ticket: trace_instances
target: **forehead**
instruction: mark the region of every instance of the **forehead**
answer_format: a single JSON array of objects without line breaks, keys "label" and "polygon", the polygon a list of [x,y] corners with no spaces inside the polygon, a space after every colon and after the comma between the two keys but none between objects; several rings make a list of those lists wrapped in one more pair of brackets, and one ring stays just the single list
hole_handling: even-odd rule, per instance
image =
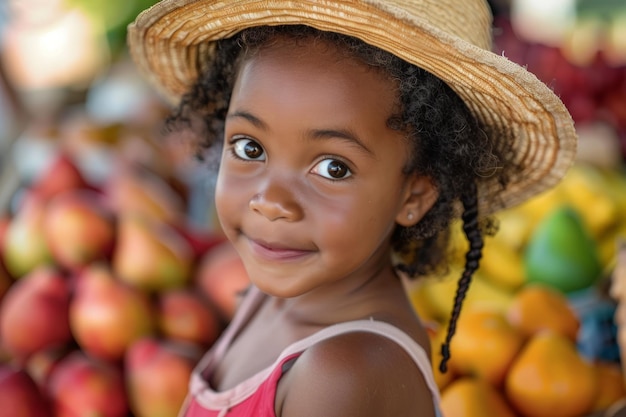
[{"label": "forehead", "polygon": [[352,53],[325,39],[310,37],[303,39],[294,39],[279,35],[252,52],[245,55],[241,63],[233,91],[232,101],[237,102],[241,100],[261,96],[261,93],[269,94],[274,101],[289,102],[296,99],[301,102],[317,102],[323,105],[340,108],[342,113],[349,113],[351,109],[374,111],[386,119],[399,111],[399,101],[397,83],[381,69],[367,64]]}]

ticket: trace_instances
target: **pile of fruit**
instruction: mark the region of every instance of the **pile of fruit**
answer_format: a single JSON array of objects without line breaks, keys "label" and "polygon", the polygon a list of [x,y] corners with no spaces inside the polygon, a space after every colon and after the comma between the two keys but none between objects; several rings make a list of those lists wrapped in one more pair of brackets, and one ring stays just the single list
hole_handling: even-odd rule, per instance
[{"label": "pile of fruit", "polygon": [[248,285],[247,276],[233,249],[215,232],[190,227],[184,186],[139,164],[119,161],[106,181],[96,185],[89,182],[75,160],[60,152],[42,174],[24,188],[15,209],[0,219],[0,400],[2,415],[42,417],[98,416],[103,417],[174,417],[182,405],[193,366],[216,339],[233,314],[238,292]]},{"label": "pile of fruit", "polygon": [[[450,249],[453,264],[445,277],[433,276],[408,284],[413,305],[430,327],[434,369],[442,394],[442,406],[446,417],[494,416],[547,417],[581,417],[606,408],[626,397],[625,378],[621,367],[613,315],[617,304],[606,295],[614,266],[618,241],[626,235],[626,177],[618,170],[577,163],[557,187],[519,206],[499,213],[499,232],[486,239],[482,261],[467,294],[452,343],[448,373],[442,374],[438,369],[441,343],[445,334],[467,246],[458,223],[453,226]],[[601,328],[601,315],[607,327]]]}]

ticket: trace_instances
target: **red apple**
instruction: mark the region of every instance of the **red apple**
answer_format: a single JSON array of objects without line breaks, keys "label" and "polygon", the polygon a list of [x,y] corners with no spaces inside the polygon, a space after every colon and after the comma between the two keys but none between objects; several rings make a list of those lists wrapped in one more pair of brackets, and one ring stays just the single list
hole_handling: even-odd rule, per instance
[{"label": "red apple", "polygon": [[123,215],[118,220],[117,242],[112,257],[113,270],[120,280],[137,287],[150,291],[158,291],[185,286],[190,279],[194,261],[194,254],[188,242],[171,226],[165,222],[136,215]]},{"label": "red apple", "polygon": [[30,190],[42,200],[47,201],[53,197],[65,191],[90,187],[76,163],[71,156],[63,152],[59,152],[42,171],[30,186]]},{"label": "red apple", "polygon": [[124,380],[121,368],[108,362],[95,359],[80,351],[74,351],[62,359],[54,368],[50,374],[47,389],[50,394],[56,417],[96,416],[101,417],[127,417],[129,412],[124,384]]},{"label": "red apple", "polygon": [[67,278],[51,267],[39,267],[12,285],[6,294],[0,307],[0,337],[6,350],[18,360],[23,361],[29,358],[33,354],[44,349],[65,345],[71,341],[71,336],[68,320],[68,311],[70,299],[70,290]]},{"label": "red apple", "polygon": [[189,382],[192,371],[200,356],[200,352],[196,350],[189,350],[188,346],[153,338],[145,338],[135,342],[129,349],[125,357],[125,362],[127,393],[131,410],[135,417],[169,417],[177,415],[187,395]]},{"label": "red apple", "polygon": [[70,270],[75,270],[97,260],[104,259],[109,256],[114,244],[115,234],[114,214],[104,205],[99,194],[89,190],[73,190],[58,195],[49,202],[44,218],[44,235],[47,243],[57,263]]},{"label": "red apple", "polygon": [[166,338],[186,342],[194,343],[207,348],[216,340],[221,331],[221,324],[215,312],[206,299],[199,293],[190,288],[171,290],[159,294],[158,305],[158,321],[161,332]]},{"label": "red apple", "polygon": [[53,259],[50,250],[42,232],[46,208],[45,201],[31,193],[23,202],[19,210],[13,217],[5,232],[3,250],[2,254],[5,267],[12,277],[19,278],[39,266],[53,264]]},{"label": "red apple", "polygon": [[52,417],[52,413],[50,409],[49,402],[35,382],[25,370],[11,364],[4,363],[0,363],[0,407],[2,416],[19,417]]},{"label": "red apple", "polygon": [[205,295],[216,307],[221,316],[225,321],[229,322],[233,317],[239,301],[241,293],[250,285],[249,278],[242,261],[230,242],[224,242],[207,253],[200,261],[197,269],[195,278],[196,284]]},{"label": "red apple", "polygon": [[92,264],[81,271],[76,281],[76,291],[70,305],[69,318],[70,328],[77,342],[82,349],[95,357],[113,361],[121,360],[129,345],[136,340],[153,332],[155,325],[154,313],[148,295],[138,289],[122,283],[113,276],[107,264]]}]

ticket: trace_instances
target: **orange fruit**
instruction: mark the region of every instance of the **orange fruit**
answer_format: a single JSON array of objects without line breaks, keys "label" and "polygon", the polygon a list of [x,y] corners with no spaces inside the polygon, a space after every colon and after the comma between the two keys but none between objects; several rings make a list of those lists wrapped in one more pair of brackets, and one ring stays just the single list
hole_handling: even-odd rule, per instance
[{"label": "orange fruit", "polygon": [[555,288],[541,284],[528,284],[520,289],[515,295],[506,313],[508,321],[519,329],[528,337],[547,329],[564,335],[575,342],[580,325],[579,318],[569,303],[565,295]]},{"label": "orange fruit", "polygon": [[481,377],[497,387],[501,385],[510,366],[525,342],[523,335],[508,322],[503,312],[499,310],[483,308],[474,308],[461,311],[455,334],[450,345],[451,358],[450,363],[450,368],[459,375],[468,375]]},{"label": "orange fruit", "polygon": [[486,381],[479,378],[467,377],[462,377],[453,382],[442,392],[440,406],[442,412],[445,417],[515,417],[515,414],[500,391]]},{"label": "orange fruit", "polygon": [[620,400],[626,399],[626,382],[621,367],[618,363],[608,362],[596,362],[593,367],[597,375],[598,392],[592,409],[595,411],[605,410]]},{"label": "orange fruit", "polygon": [[535,334],[526,344],[510,368],[505,381],[505,392],[512,405],[525,417],[580,417],[591,411],[597,394],[597,377],[593,367],[577,352],[575,343],[564,335],[549,330]]}]

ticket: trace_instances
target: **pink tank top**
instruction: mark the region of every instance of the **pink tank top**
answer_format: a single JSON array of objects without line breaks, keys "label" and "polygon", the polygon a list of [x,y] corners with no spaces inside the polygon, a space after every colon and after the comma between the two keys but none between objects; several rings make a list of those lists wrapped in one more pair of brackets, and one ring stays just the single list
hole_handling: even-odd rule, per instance
[{"label": "pink tank top", "polygon": [[394,326],[384,322],[371,320],[359,320],[332,325],[286,347],[273,364],[228,390],[216,391],[207,383],[216,366],[222,358],[234,337],[256,309],[265,296],[256,287],[251,287],[228,328],[212,348],[202,359],[195,369],[191,377],[189,394],[179,416],[183,417],[276,417],[274,403],[278,381],[285,371],[284,367],[290,364],[307,348],[325,339],[349,332],[362,331],[378,334],[389,338],[402,347],[410,356],[423,374],[432,394],[436,410],[440,401],[439,392],[433,376],[430,360],[423,348],[405,333]]}]

